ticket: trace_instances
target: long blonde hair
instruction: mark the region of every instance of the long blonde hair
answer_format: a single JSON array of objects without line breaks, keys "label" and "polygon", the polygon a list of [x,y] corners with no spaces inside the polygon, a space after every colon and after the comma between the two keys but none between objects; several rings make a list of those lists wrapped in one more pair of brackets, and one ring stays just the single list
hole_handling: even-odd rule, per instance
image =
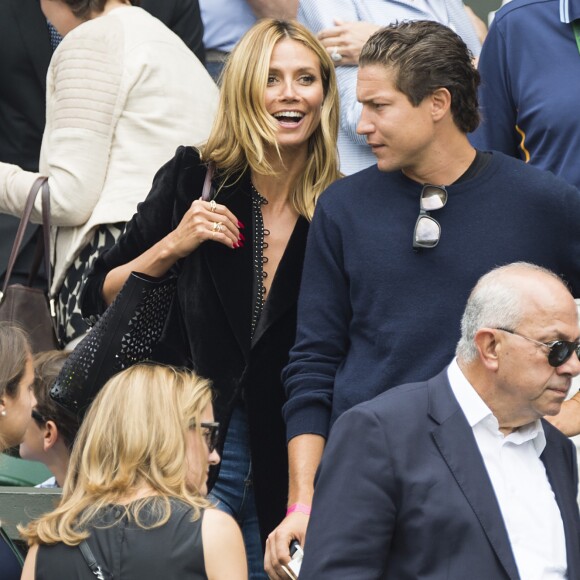
[{"label": "long blonde hair", "polygon": [[[31,355],[31,350],[28,338],[24,330],[8,322],[0,322],[0,398],[15,398],[18,394],[18,388],[25,371],[27,361]],[[0,421],[0,452],[3,452],[9,444],[6,442],[1,429],[2,425]]]},{"label": "long blonde hair", "polygon": [[[177,498],[190,505],[194,511],[194,520],[199,516],[199,509],[210,505],[199,491],[188,489],[187,478],[186,436],[193,423],[201,438],[200,416],[212,399],[210,381],[197,377],[193,372],[152,364],[138,364],[116,375],[108,381],[93,402],[82,424],[74,446],[60,504],[54,511],[31,523],[20,531],[30,544],[36,543],[49,544],[59,542],[74,546],[90,535],[86,528],[101,509],[109,505],[126,503],[125,498],[142,489],[150,490],[149,496],[127,504],[124,512],[143,528],[160,526],[167,522],[171,514],[170,498]],[[152,506],[156,517],[153,525],[145,525],[140,519],[141,510],[146,505]]]},{"label": "long blonde hair", "polygon": [[334,66],[326,50],[308,29],[297,22],[263,19],[251,28],[242,38],[232,52],[225,66],[222,77],[221,96],[215,120],[207,143],[200,148],[202,158],[208,162],[213,161],[225,181],[251,168],[255,173],[276,176],[276,172],[266,158],[267,147],[273,147],[280,152],[277,146],[275,121],[266,109],[264,96],[272,52],[276,43],[286,38],[300,42],[315,53],[319,59],[324,93],[320,124],[309,139],[307,163],[290,200],[295,210],[307,219],[311,219],[316,201],[321,192],[341,175],[338,168],[337,143],[339,116],[339,100]]}]

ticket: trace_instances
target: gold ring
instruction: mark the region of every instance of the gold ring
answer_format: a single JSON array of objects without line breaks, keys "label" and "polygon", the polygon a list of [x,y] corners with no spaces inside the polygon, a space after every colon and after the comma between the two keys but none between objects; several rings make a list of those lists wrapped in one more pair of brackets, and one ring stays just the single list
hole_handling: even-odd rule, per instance
[{"label": "gold ring", "polygon": [[215,212],[216,210],[217,205],[214,199],[209,202],[210,208],[210,212]]},{"label": "gold ring", "polygon": [[213,222],[213,224],[212,228],[214,232],[220,232],[222,227],[220,223],[218,222]]}]

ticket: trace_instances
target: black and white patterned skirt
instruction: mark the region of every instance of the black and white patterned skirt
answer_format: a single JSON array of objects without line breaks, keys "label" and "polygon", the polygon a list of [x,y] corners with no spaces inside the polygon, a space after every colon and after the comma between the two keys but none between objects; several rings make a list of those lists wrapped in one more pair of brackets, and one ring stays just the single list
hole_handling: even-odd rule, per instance
[{"label": "black and white patterned skirt", "polygon": [[59,292],[57,309],[58,331],[58,338],[63,346],[86,333],[89,327],[82,317],[79,304],[82,285],[87,274],[96,259],[105,251],[114,245],[122,232],[125,225],[124,221],[113,224],[102,224],[96,228],[92,241],[85,246],[74,262],[69,268]]}]

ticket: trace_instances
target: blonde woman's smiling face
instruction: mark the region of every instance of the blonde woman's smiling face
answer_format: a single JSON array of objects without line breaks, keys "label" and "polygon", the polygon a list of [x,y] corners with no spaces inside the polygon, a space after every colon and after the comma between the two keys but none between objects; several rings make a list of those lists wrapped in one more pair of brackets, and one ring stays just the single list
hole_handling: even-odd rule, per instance
[{"label": "blonde woman's smiling face", "polygon": [[320,62],[315,52],[300,42],[288,38],[280,40],[274,47],[270,62],[267,86],[265,92],[265,104],[267,112],[275,118],[277,126],[277,142],[282,150],[295,148],[307,150],[308,140],[320,124],[321,112],[324,96]]}]

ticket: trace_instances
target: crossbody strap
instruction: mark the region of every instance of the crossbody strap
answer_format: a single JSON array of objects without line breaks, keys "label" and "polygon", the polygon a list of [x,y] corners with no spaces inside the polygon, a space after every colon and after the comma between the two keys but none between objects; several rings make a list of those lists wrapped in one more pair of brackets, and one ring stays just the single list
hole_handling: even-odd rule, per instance
[{"label": "crossbody strap", "polygon": [[100,580],[106,580],[103,569],[101,567],[97,562],[87,542],[83,540],[78,546],[80,550],[82,555],[93,574]]}]

